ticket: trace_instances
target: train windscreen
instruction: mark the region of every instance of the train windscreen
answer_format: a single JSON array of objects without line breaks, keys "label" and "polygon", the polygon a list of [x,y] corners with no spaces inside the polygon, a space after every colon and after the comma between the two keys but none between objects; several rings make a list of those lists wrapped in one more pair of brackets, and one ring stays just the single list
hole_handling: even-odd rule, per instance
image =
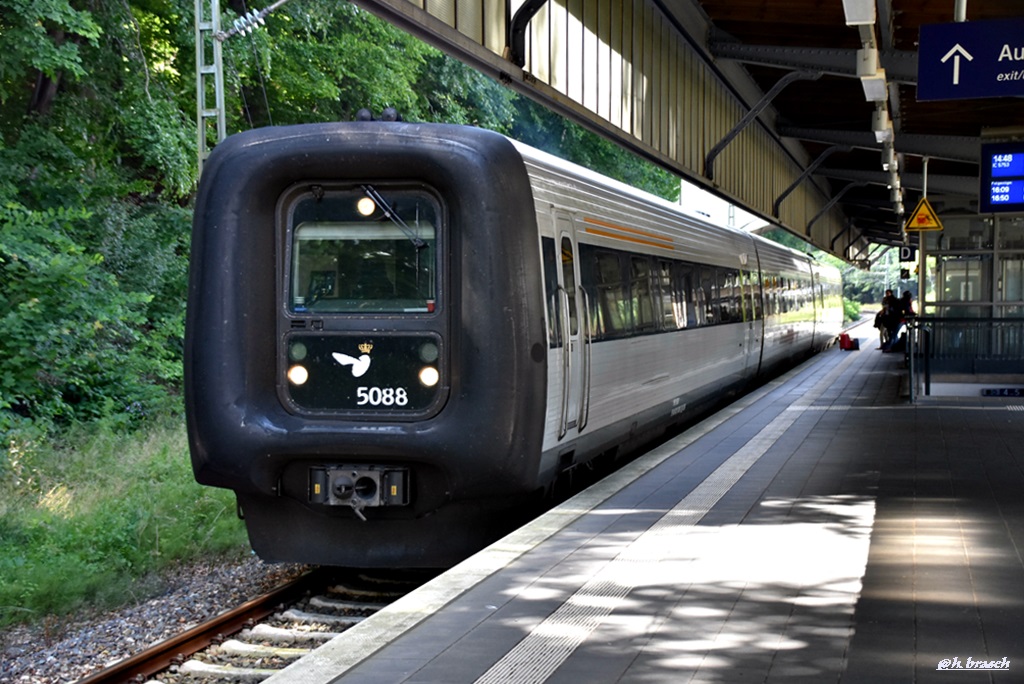
[{"label": "train windscreen", "polygon": [[377,190],[370,185],[357,190],[302,197],[296,202],[292,214],[290,291],[287,302],[292,313],[425,313],[434,311],[437,291],[436,234],[438,207],[432,197],[423,192],[406,190]]}]

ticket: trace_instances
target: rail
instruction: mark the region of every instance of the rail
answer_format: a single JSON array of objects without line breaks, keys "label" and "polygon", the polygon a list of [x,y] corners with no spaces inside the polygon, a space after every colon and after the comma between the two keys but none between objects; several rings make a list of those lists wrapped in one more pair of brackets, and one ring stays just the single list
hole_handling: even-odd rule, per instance
[{"label": "rail", "polygon": [[968,375],[991,374],[1024,374],[1024,318],[967,318],[918,316],[908,319],[906,357],[909,376],[911,402],[919,392],[930,395],[932,377],[936,374],[964,374]]},{"label": "rail", "polygon": [[238,632],[250,622],[262,619],[271,614],[282,604],[297,599],[313,587],[324,582],[324,574],[313,570],[263,595],[225,612],[177,636],[158,643],[149,648],[82,679],[76,684],[109,684],[134,681],[141,681],[167,668],[178,659],[187,657],[207,647],[217,639]]}]

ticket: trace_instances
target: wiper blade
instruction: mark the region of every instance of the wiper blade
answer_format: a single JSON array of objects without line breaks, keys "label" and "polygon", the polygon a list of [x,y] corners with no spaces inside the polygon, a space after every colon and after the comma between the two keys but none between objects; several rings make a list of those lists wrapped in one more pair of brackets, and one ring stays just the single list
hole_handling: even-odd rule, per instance
[{"label": "wiper blade", "polygon": [[402,218],[397,215],[383,197],[371,185],[362,185],[361,188],[365,194],[379,206],[383,211],[385,216],[395,224],[405,235],[416,248],[420,249],[426,246],[426,242],[417,236],[409,227]]}]

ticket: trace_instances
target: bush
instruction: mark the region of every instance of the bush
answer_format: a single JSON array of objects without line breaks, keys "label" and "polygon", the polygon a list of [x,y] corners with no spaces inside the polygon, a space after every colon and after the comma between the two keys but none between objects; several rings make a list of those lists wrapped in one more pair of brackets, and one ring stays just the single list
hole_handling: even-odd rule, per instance
[{"label": "bush", "polygon": [[861,303],[857,301],[851,300],[844,297],[843,301],[844,315],[844,322],[850,322],[859,320],[861,313]]},{"label": "bush", "polygon": [[144,200],[132,194],[147,186],[126,178],[122,170],[90,164],[80,151],[40,126],[28,125],[14,146],[0,148],[0,321],[5,333],[0,339],[0,430],[8,430],[20,417],[47,424],[67,425],[77,420],[116,419],[127,427],[145,415],[180,411],[181,355],[189,218],[187,208]]},{"label": "bush", "polygon": [[248,550],[244,528],[237,517],[232,492],[201,487],[192,479],[183,425],[176,424],[126,436],[104,425],[77,430],[61,444],[30,440],[27,435],[7,445],[9,467],[0,478],[0,626],[53,614],[65,614],[86,603],[110,606],[130,599],[130,583],[174,561],[220,554],[242,554]]}]

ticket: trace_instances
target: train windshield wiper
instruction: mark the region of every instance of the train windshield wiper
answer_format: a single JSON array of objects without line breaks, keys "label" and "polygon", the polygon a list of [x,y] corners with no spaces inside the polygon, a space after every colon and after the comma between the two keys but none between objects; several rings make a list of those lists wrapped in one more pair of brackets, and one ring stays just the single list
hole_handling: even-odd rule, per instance
[{"label": "train windshield wiper", "polygon": [[360,186],[363,192],[383,210],[385,216],[395,224],[418,250],[426,246],[426,242],[417,236],[413,230],[409,228],[402,218],[398,216],[382,196],[369,184]]}]

